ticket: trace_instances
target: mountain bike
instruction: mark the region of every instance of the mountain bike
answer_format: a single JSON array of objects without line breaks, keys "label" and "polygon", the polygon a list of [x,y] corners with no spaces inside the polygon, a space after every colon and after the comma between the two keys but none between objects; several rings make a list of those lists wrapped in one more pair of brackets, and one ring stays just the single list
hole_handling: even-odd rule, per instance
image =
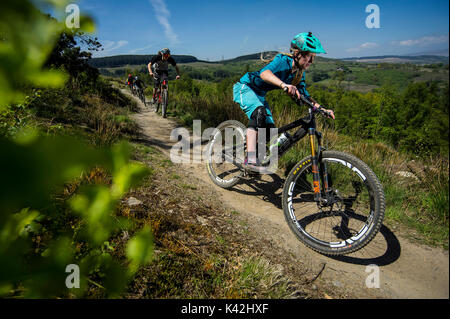
[{"label": "mountain bike", "polygon": [[146,101],[144,91],[144,89],[140,87],[136,87],[135,89],[137,93],[138,98],[140,99],[143,104],[144,102],[144,106],[146,106]]},{"label": "mountain bike", "polygon": [[156,108],[155,112],[157,113],[158,112],[160,107],[161,107],[162,115],[165,119],[167,116],[166,111],[167,113],[168,95],[168,81],[169,80],[166,79],[162,80],[157,90],[156,97],[157,97],[156,104]]},{"label": "mountain bike", "polygon": [[127,82],[127,84],[126,84],[129,88],[132,95],[135,95],[135,92],[133,84]]},{"label": "mountain bike", "polygon": [[[272,141],[266,144],[266,149],[273,150],[262,160],[261,168],[266,169],[271,161],[280,157],[301,139],[308,135],[310,144],[311,154],[294,165],[285,179],[282,195],[282,206],[285,218],[291,230],[301,242],[310,248],[325,255],[344,255],[361,249],[373,239],[381,227],[385,210],[385,196],[380,182],[375,174],[363,161],[352,155],[338,151],[324,150],[322,134],[316,129],[316,114],[328,115],[323,111],[315,109],[307,99],[302,96],[294,101],[299,105],[309,105],[308,115],[278,129],[279,134],[283,133],[289,138],[281,145],[271,145]],[[246,127],[238,121],[230,120],[220,124],[212,135],[206,150],[206,163],[208,174],[214,183],[223,188],[230,188],[244,180],[251,180],[261,175],[250,171],[243,166],[246,149]],[[288,131],[295,128],[300,128],[291,136]],[[231,133],[231,138],[226,137]]]}]

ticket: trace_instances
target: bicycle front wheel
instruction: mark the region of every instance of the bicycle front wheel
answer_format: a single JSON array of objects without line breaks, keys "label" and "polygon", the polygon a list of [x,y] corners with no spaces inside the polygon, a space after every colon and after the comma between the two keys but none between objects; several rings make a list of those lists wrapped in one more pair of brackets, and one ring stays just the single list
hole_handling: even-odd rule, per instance
[{"label": "bicycle front wheel", "polygon": [[212,181],[217,185],[223,188],[229,188],[237,184],[244,172],[239,166],[244,162],[245,153],[246,127],[240,122],[233,120],[222,122],[216,129],[216,131],[206,147],[207,154],[206,163],[208,174]]},{"label": "bicycle front wheel", "polygon": [[155,112],[158,113],[161,105],[161,97],[158,93],[156,103],[156,107]]},{"label": "bicycle front wheel", "polygon": [[326,164],[329,188],[328,196],[322,192],[322,197],[328,199],[328,203],[319,203],[315,200],[313,183],[312,162],[311,157],[302,160],[293,168],[287,177],[283,191],[283,210],[287,222],[298,239],[315,251],[328,255],[343,255],[359,250],[370,242],[375,236],[381,227],[384,216],[385,206],[384,194],[381,185],[376,176],[366,164],[354,156],[340,152],[332,151],[325,151],[322,155],[322,163]]},{"label": "bicycle front wheel", "polygon": [[140,98],[142,102],[144,104],[144,108],[146,106],[145,95],[142,89],[140,92]]}]

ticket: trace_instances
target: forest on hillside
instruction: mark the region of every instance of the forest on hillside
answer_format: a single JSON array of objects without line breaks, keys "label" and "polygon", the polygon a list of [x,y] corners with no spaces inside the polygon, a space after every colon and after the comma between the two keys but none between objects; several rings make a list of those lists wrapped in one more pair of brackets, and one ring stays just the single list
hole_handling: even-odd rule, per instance
[{"label": "forest on hillside", "polygon": [[[145,65],[150,62],[154,55],[116,55],[118,56],[102,57],[98,58],[90,59],[89,63],[92,67],[99,68],[111,68],[124,66],[135,65]],[[180,63],[190,63],[199,61],[195,57],[187,55],[174,55],[173,57]]]},{"label": "forest on hillside", "polygon": [[[306,72],[306,80],[309,92],[322,104],[333,108],[338,115],[335,125],[336,130],[344,134],[386,142],[401,151],[410,152],[420,156],[439,155],[448,156],[448,116],[449,112],[448,91],[448,65],[439,64],[422,66],[386,63],[375,65],[338,61],[332,62],[318,59],[317,63]],[[246,72],[260,69],[264,65],[260,60],[243,61],[216,65],[206,65],[196,66],[189,64],[182,65],[181,70],[184,80],[172,82],[175,88],[188,85],[187,91],[197,97],[200,88],[210,87],[209,94],[222,96],[232,100],[232,86]],[[274,108],[282,108],[288,101],[282,98],[280,92],[273,92],[269,94],[270,105]],[[129,69],[123,70],[140,76],[148,85],[153,86],[145,66],[133,72]],[[170,79],[176,78],[174,69],[170,68]],[[368,86],[370,90],[355,90]]]}]

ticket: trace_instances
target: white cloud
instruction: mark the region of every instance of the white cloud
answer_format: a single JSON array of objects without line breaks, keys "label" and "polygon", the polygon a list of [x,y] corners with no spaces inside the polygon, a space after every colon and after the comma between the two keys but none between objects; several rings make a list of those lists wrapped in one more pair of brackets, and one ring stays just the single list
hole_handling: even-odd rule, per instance
[{"label": "white cloud", "polygon": [[153,45],[149,45],[141,48],[134,49],[129,51],[130,54],[135,54],[142,51],[148,50],[153,47],[151,46]]},{"label": "white cloud", "polygon": [[437,44],[448,43],[449,41],[449,35],[447,34],[448,35],[436,36],[427,36],[417,39],[413,39],[398,41],[392,41],[391,43],[392,45],[405,46],[414,46],[412,45],[421,46],[425,46],[433,44]]},{"label": "white cloud", "polygon": [[366,42],[355,48],[350,48],[345,51],[350,52],[358,52],[362,50],[375,48],[379,46],[378,45],[377,43],[370,42]]},{"label": "white cloud", "polygon": [[103,50],[98,52],[94,52],[93,55],[95,57],[106,56],[110,55],[116,51],[116,50],[129,44],[129,42],[125,40],[113,41],[107,40],[103,40],[102,42],[101,40]]},{"label": "white cloud", "polygon": [[170,15],[170,11],[168,10],[164,0],[150,0],[151,3],[155,11],[155,16],[157,20],[162,26],[164,29],[165,35],[169,40],[172,46],[178,43],[178,36],[174,31],[169,21]]},{"label": "white cloud", "polygon": [[128,41],[124,40],[116,41],[111,41],[107,40],[102,42],[104,51],[113,51],[128,44]]}]

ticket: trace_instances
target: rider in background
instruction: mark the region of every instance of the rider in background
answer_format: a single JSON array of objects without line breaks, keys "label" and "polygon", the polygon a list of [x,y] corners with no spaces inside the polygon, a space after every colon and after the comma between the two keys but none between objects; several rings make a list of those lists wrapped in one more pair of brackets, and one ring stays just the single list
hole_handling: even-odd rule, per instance
[{"label": "rider in background", "polygon": [[[326,53],[318,39],[310,33],[301,33],[295,36],[291,43],[291,54],[279,54],[267,65],[259,71],[246,73],[233,87],[234,101],[238,103],[249,118],[247,134],[247,158],[245,162],[245,166],[250,169],[256,169],[259,164],[257,157],[256,151],[258,128],[270,129],[275,127],[274,121],[268,104],[265,98],[267,92],[276,89],[284,89],[290,96],[299,98],[301,94],[312,102],[316,109],[322,108],[320,104],[313,100],[306,89],[305,76],[304,72],[313,63],[317,53]],[[334,114],[332,110],[322,109],[325,111],[334,119]]]},{"label": "rider in background", "polygon": [[134,82],[133,84],[135,88],[136,89],[140,89],[144,90],[144,88],[145,86],[143,81],[137,76],[134,78]]},{"label": "rider in background", "polygon": [[127,79],[126,81],[126,85],[128,85],[132,93],[133,93],[133,85],[134,79],[132,75],[133,74],[129,74]]},{"label": "rider in background", "polygon": [[171,56],[169,48],[165,48],[160,51],[153,57],[151,61],[148,65],[148,69],[149,73],[155,80],[154,84],[153,99],[154,103],[156,99],[156,92],[160,85],[162,80],[163,81],[168,78],[168,63],[175,67],[177,74],[176,79],[180,78],[179,73],[180,75],[179,69],[175,61]]}]

